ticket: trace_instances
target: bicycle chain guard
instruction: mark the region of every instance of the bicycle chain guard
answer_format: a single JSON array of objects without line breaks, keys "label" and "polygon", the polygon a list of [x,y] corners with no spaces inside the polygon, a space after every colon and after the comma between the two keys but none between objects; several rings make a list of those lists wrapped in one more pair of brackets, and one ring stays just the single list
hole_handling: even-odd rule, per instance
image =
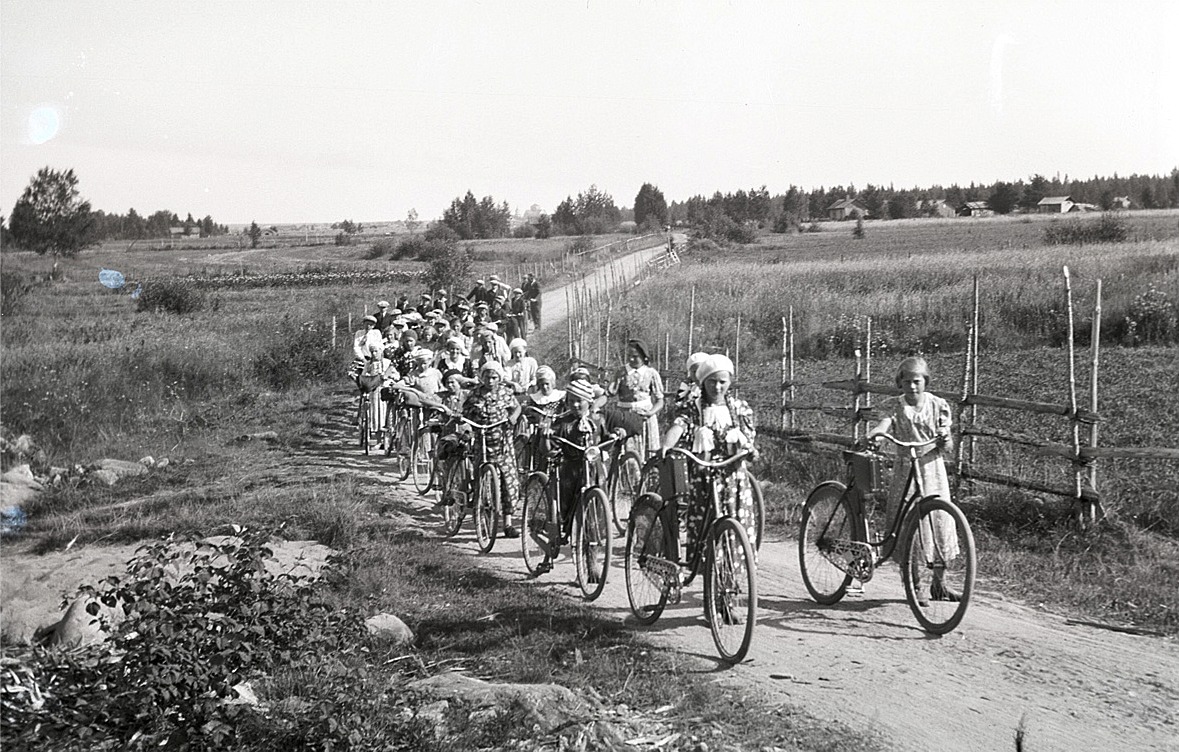
[{"label": "bicycle chain guard", "polygon": [[654,579],[660,582],[661,589],[668,593],[668,602],[673,605],[678,604],[682,597],[682,587],[679,575],[679,565],[669,560],[651,556],[646,556],[640,568]]},{"label": "bicycle chain guard", "polygon": [[836,540],[830,542],[821,552],[824,557],[839,569],[864,583],[870,582],[874,574],[874,553],[872,547],[866,543],[847,540]]}]

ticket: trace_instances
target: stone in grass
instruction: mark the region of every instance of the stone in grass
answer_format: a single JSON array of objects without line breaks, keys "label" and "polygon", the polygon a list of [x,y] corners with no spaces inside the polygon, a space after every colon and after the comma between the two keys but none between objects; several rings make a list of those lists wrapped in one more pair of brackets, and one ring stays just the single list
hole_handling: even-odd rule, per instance
[{"label": "stone in grass", "polygon": [[90,645],[105,642],[108,636],[104,628],[113,627],[126,617],[121,606],[109,607],[92,598],[80,597],[72,602],[59,622],[53,627],[49,641],[52,646],[73,647]]},{"label": "stone in grass", "polygon": [[492,683],[458,673],[447,672],[412,682],[409,687],[435,700],[443,699],[469,708],[468,719],[472,724],[502,722],[501,711],[510,709],[522,711],[521,725],[544,735],[558,731],[562,733],[576,726],[594,736],[595,748],[620,748],[624,742],[619,733],[609,724],[597,720],[599,704],[565,687],[554,684],[520,684]]},{"label": "stone in grass", "polygon": [[125,477],[141,476],[148,473],[148,468],[139,462],[130,461],[106,458],[96,461],[93,466],[98,470],[104,470],[112,472],[116,475],[116,479],[120,480]]},{"label": "stone in grass", "polygon": [[415,637],[411,629],[397,616],[385,613],[381,613],[366,619],[365,623],[369,634],[381,640],[392,644],[396,646],[413,644]]}]

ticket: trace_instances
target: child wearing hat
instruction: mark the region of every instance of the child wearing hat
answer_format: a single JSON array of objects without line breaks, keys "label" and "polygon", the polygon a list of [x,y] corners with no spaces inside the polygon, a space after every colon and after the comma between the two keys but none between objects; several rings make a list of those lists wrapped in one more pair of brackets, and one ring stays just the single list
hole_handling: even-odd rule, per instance
[{"label": "child wearing hat", "polygon": [[[661,454],[673,447],[683,448],[706,460],[725,459],[744,449],[753,449],[756,436],[754,414],[746,402],[732,395],[730,390],[735,369],[731,360],[723,355],[714,353],[697,365],[696,377],[700,387],[699,395],[677,408],[674,420],[662,439]],[[681,519],[685,518],[690,558],[698,544],[697,535],[705,515],[705,506],[712,501],[712,483],[720,483],[721,498],[731,501],[738,520],[746,530],[751,544],[757,544],[752,485],[745,462],[743,461],[724,474],[717,476],[705,473],[690,473],[693,490],[688,504],[680,509]]]},{"label": "child wearing hat", "polygon": [[626,351],[626,364],[614,383],[606,389],[608,393],[617,396],[617,407],[630,412],[644,420],[644,428],[641,435],[643,456],[650,456],[659,445],[660,437],[657,413],[663,408],[664,399],[662,379],[659,373],[649,365],[647,350],[639,340],[633,339],[628,341]]},{"label": "child wearing hat", "polygon": [[527,342],[523,339],[517,337],[508,344],[511,356],[505,366],[509,384],[519,396],[528,392],[534,386],[538,367],[537,361],[527,354]]},{"label": "child wearing hat", "polygon": [[505,374],[501,365],[493,360],[482,365],[479,372],[480,382],[471,392],[465,401],[462,412],[465,418],[480,424],[504,423],[485,433],[486,457],[477,458],[479,462],[490,461],[499,467],[501,479],[501,499],[503,514],[503,534],[505,538],[519,538],[519,532],[512,522],[519,489],[519,480],[511,431],[521,415],[521,407],[510,387],[505,384]]}]

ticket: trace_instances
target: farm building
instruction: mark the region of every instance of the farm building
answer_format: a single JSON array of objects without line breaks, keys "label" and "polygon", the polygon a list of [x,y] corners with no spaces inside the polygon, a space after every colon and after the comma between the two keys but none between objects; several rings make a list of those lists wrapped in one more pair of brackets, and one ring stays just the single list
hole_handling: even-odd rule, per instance
[{"label": "farm building", "polygon": [[1072,210],[1075,204],[1069,196],[1058,196],[1056,197],[1044,197],[1037,203],[1038,213],[1066,213]]},{"label": "farm building", "polygon": [[867,216],[867,209],[855,199],[847,198],[836,201],[828,207],[827,212],[828,219],[835,220],[841,220],[857,218],[861,218]]},{"label": "farm building", "polygon": [[980,217],[986,217],[993,216],[994,212],[986,201],[967,201],[959,211],[959,216]]},{"label": "farm building", "polygon": [[1112,208],[1116,210],[1129,210],[1131,207],[1131,201],[1129,195],[1125,196],[1114,196],[1112,203]]},{"label": "farm building", "polygon": [[950,206],[945,199],[924,199],[918,202],[918,211],[921,216],[934,217],[953,217],[958,213]]}]

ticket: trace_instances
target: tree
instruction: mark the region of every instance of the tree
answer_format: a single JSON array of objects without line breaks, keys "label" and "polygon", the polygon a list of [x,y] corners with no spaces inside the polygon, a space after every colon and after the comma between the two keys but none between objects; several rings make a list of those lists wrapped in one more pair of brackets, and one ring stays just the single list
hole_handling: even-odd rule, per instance
[{"label": "tree", "polygon": [[418,228],[421,224],[418,213],[415,208],[410,208],[407,213],[407,217],[405,221],[405,226],[410,233],[415,233]]},{"label": "tree", "polygon": [[490,195],[478,201],[469,189],[464,197],[454,199],[448,209],[443,213],[442,222],[448,226],[462,239],[489,238],[504,237],[509,233],[511,210],[506,201],[498,205]]},{"label": "tree", "polygon": [[652,224],[657,224],[661,227],[668,223],[668,207],[664,195],[660,189],[649,183],[644,183],[636,196],[634,204],[634,220],[639,227],[643,227],[650,218]]},{"label": "tree", "polygon": [[94,220],[89,202],[81,199],[77,186],[78,181],[72,169],[61,172],[46,167],[38,171],[15,205],[9,221],[9,231],[16,245],[40,254],[51,252],[55,255],[73,256],[96,240]]},{"label": "tree", "polygon": [[250,226],[248,229],[247,234],[251,242],[251,248],[257,248],[260,239],[262,235],[262,230],[255,221],[252,221]]},{"label": "tree", "polygon": [[581,234],[601,234],[614,231],[621,220],[621,213],[610,195],[598,189],[596,185],[591,185],[587,190],[580,193],[574,203],[573,210],[576,220],[577,231]]},{"label": "tree", "polygon": [[1017,185],[1000,181],[996,183],[988,199],[989,207],[998,214],[1008,214],[1018,205],[1020,198],[1020,191]]},{"label": "tree", "polygon": [[1039,174],[1035,174],[1030,179],[1027,185],[1023,186],[1023,194],[1019,203],[1020,207],[1028,211],[1036,212],[1040,200],[1047,196],[1052,184],[1047,178]]},{"label": "tree", "polygon": [[550,237],[552,233],[552,221],[549,215],[542,213],[536,223],[536,237],[539,239],[545,239]]}]

